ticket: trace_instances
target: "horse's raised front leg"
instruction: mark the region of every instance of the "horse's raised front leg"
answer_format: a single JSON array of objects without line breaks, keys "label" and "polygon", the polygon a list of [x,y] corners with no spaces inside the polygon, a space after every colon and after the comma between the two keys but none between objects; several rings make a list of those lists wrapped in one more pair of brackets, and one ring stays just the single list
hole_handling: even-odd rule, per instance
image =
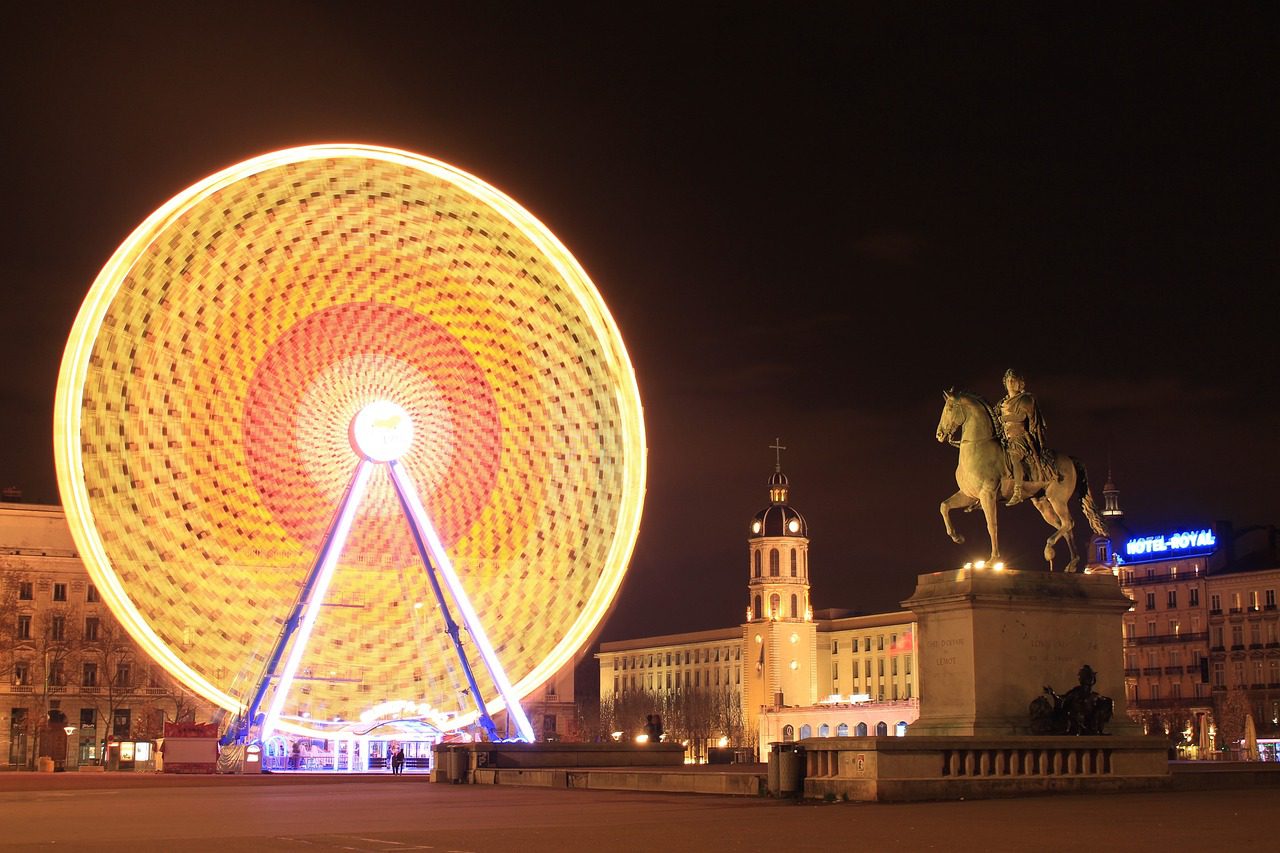
[{"label": "horse's raised front leg", "polygon": [[958,491],[940,505],[940,511],[943,518],[947,535],[956,543],[961,543],[965,541],[963,536],[955,531],[950,519],[950,510],[958,508],[970,508],[978,502],[961,491]]},{"label": "horse's raised front leg", "polygon": [[998,540],[998,531],[997,508],[998,484],[984,486],[980,492],[979,497],[986,520],[991,546],[990,560],[994,562],[1000,559]]}]

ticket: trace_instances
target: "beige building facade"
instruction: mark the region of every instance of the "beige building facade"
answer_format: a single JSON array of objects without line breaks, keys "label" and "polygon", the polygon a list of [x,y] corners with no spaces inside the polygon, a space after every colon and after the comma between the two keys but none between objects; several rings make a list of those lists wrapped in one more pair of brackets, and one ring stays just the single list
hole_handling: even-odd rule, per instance
[{"label": "beige building facade", "polygon": [[159,738],[164,720],[211,720],[213,707],[189,693],[137,648],[100,598],[77,553],[60,506],[0,502],[0,764],[14,768],[33,767],[40,732],[53,710],[64,715],[68,731],[65,766],[97,765],[104,760],[106,743]]},{"label": "beige building facade", "polygon": [[[909,724],[919,713],[914,621],[908,611],[861,616],[838,610],[814,611],[811,598],[808,521],[790,504],[790,484],[778,467],[768,481],[769,504],[751,518],[748,528],[746,620],[739,626],[605,643],[598,652],[601,708],[620,703],[628,696],[651,696],[655,707],[695,693],[719,695],[736,707],[737,724],[710,733],[713,743],[732,739],[735,727],[743,745],[767,749],[772,742],[796,739],[810,717],[823,719],[809,726],[814,731],[854,730],[871,720],[872,728],[884,719],[895,734],[901,721]],[[896,704],[887,716],[868,707],[879,703]]]}]

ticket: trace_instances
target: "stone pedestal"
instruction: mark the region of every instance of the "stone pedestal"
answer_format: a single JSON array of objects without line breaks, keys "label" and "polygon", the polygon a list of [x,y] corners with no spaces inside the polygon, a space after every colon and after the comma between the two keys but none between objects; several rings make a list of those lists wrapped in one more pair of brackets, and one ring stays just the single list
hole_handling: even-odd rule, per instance
[{"label": "stone pedestal", "polygon": [[908,737],[955,736],[985,737],[1030,735],[1028,707],[1047,684],[1061,695],[1078,684],[1078,671],[1087,663],[1097,674],[1096,692],[1114,699],[1114,715],[1105,732],[1119,736],[1140,734],[1140,728],[1127,718],[1122,649],[1122,617],[1132,605],[1112,576],[983,569],[974,568],[920,575],[915,593],[901,604],[915,613],[918,625],[918,668],[921,717],[908,729]]}]

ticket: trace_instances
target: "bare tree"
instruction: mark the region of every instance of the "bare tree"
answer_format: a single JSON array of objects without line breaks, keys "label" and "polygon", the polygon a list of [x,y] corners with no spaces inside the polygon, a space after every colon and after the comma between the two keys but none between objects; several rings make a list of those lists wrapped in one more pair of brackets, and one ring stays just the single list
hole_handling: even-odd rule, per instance
[{"label": "bare tree", "polygon": [[[141,693],[145,683],[143,663],[132,640],[112,617],[86,617],[86,624],[80,656],[82,693],[93,696],[96,707],[110,734],[115,734],[113,727],[116,714]],[[129,737],[133,732],[126,732],[124,736]],[[130,727],[136,722],[130,719]]]}]

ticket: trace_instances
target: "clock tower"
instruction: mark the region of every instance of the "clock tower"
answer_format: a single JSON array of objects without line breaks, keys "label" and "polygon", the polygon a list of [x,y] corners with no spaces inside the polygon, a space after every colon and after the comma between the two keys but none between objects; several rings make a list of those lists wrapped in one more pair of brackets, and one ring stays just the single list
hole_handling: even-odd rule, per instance
[{"label": "clock tower", "polygon": [[790,482],[781,469],[780,454],[784,448],[775,440],[776,467],[768,482],[769,504],[754,515],[750,523],[748,539],[748,601],[744,631],[743,689],[744,715],[748,728],[754,728],[761,708],[782,704],[805,707],[817,701],[816,627],[812,617],[808,563],[809,532],[806,520],[789,502]]}]

